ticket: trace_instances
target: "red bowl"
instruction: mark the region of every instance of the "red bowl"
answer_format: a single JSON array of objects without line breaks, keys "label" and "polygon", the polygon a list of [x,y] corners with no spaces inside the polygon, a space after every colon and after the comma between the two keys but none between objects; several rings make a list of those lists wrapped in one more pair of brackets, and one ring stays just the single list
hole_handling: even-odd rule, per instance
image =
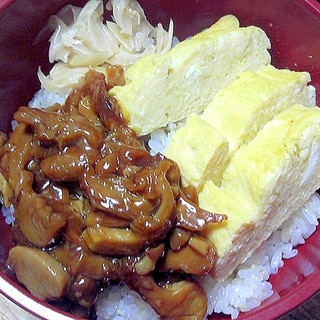
[{"label": "red bowl", "polygon": [[[148,18],[153,23],[162,22],[166,25],[171,17],[175,23],[175,33],[180,40],[197,32],[210,25],[225,14],[235,14],[243,26],[256,25],[264,29],[271,40],[272,46],[272,63],[277,67],[310,72],[313,84],[317,90],[317,102],[320,106],[320,4],[315,0],[215,0],[140,0]],[[13,113],[21,105],[27,104],[40,86],[36,75],[39,64],[45,72],[50,67],[47,60],[48,43],[46,39],[40,42],[33,42],[39,31],[45,24],[49,16],[66,4],[83,5],[85,0],[57,0],[48,2],[41,0],[0,0],[0,95],[1,107],[0,130],[9,131]],[[301,246],[296,257],[287,261],[277,274],[270,278],[275,290],[280,294],[280,299],[272,302],[265,301],[261,307],[240,315],[239,319],[273,319],[289,312],[320,290],[320,228]],[[57,308],[34,298],[6,272],[0,271],[0,291],[10,299],[31,313],[45,319],[79,319],[81,318],[63,312]],[[0,216],[0,269],[4,265],[9,250],[12,245],[9,228]],[[307,264],[310,272],[305,274]]]}]

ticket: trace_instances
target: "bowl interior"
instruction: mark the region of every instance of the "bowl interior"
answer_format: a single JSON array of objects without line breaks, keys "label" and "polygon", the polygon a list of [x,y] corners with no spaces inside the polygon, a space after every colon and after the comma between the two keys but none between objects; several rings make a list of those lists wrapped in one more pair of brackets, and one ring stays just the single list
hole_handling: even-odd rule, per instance
[{"label": "bowl interior", "polygon": [[[288,68],[299,71],[306,70],[310,72],[312,79],[312,83],[318,91],[317,101],[320,105],[320,57],[319,53],[320,41],[319,35],[320,19],[320,9],[317,5],[315,0],[304,1],[298,0],[254,0],[227,0],[223,1],[217,0],[139,0],[148,18],[154,24],[160,21],[166,26],[171,17],[175,23],[175,35],[181,40],[209,26],[222,16],[226,14],[235,14],[239,19],[242,26],[253,25],[262,27],[271,39],[272,47],[272,64],[280,68]],[[82,0],[60,0],[50,1],[50,6],[43,0],[11,0],[2,2],[0,9],[0,64],[0,95],[1,107],[0,130],[9,132],[11,127],[11,120],[14,112],[21,105],[26,105],[33,95],[39,88],[39,83],[36,75],[39,65],[46,72],[49,68],[47,56],[48,48],[48,38],[37,38],[40,30],[44,27],[49,16],[68,3],[81,6],[86,2]],[[264,303],[261,308],[242,316],[247,319],[256,319],[258,314],[263,320],[265,316],[263,310],[268,309],[268,317],[277,316],[298,305],[320,288],[320,259],[315,259],[319,256],[320,235],[318,230],[301,248],[299,255],[295,258],[286,262],[285,267],[280,270],[278,275],[272,277],[272,282],[282,297],[282,305],[271,301]],[[3,267],[12,243],[9,228],[0,216],[0,266]],[[9,280],[14,278],[8,273],[0,272],[0,277]],[[305,266],[312,261],[312,267],[307,273]],[[270,303],[274,306],[270,310]]]}]

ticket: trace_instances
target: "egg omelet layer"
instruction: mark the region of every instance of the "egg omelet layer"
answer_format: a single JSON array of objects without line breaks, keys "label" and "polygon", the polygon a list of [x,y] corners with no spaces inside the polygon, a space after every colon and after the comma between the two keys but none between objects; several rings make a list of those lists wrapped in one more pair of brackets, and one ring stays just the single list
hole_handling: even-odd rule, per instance
[{"label": "egg omelet layer", "polygon": [[141,58],[132,66],[125,71],[125,86],[115,86],[109,93],[119,102],[126,119],[131,127],[140,135],[145,135],[169,123],[183,119],[189,113],[202,111],[208,104],[217,92],[235,80],[238,74],[246,70],[254,70],[269,64],[271,60],[269,52],[270,42],[263,30],[254,26],[240,27],[238,19],[231,15],[224,17],[207,29],[179,43],[166,54],[154,54]]},{"label": "egg omelet layer", "polygon": [[228,216],[228,220],[219,225],[209,225],[204,234],[215,244],[219,258],[212,274],[218,278],[226,278],[243,261],[265,240],[297,209],[303,205],[308,199],[320,186],[320,163],[319,156],[320,134],[320,109],[316,107],[307,107],[300,105],[295,105],[280,113],[263,127],[252,141],[240,148],[231,159],[223,175],[223,179],[220,187],[216,186],[211,179],[207,181],[199,195],[200,206],[208,210],[226,213]]},{"label": "egg omelet layer", "polygon": [[211,224],[204,232],[205,236],[210,239],[217,249],[218,260],[212,274],[217,278],[226,278],[243,261],[288,218],[293,211],[301,206],[320,185],[320,164],[318,157],[320,109],[315,107],[315,88],[309,85],[310,75],[306,72],[297,72],[276,69],[270,65],[256,71],[247,71],[239,75],[235,81],[216,94],[200,116],[192,114],[187,117],[186,126],[179,129],[173,136],[164,154],[178,163],[182,176],[182,184],[187,185],[192,184],[198,188],[200,206],[212,212],[224,213],[228,216],[228,220],[219,225]]},{"label": "egg omelet layer", "polygon": [[314,87],[307,85],[310,80],[310,75],[306,72],[295,72],[287,70],[279,70],[270,65],[255,71],[247,71],[239,74],[236,80],[216,94],[197,121],[194,114],[187,117],[186,126],[178,130],[172,138],[164,154],[178,163],[182,174],[182,185],[194,185],[199,192],[206,180],[213,180],[217,185],[221,184],[224,170],[236,151],[243,145],[252,140],[265,124],[280,112],[297,103],[312,107],[315,103],[315,96]]},{"label": "egg omelet layer", "polygon": [[256,27],[240,28],[238,19],[230,15],[222,18],[214,25],[191,38],[182,42],[164,55],[152,55],[141,59],[125,72],[125,86],[112,88],[109,93],[116,98],[129,124],[140,135],[144,135],[171,122],[186,118],[186,125],[177,130],[164,154],[178,163],[181,171],[183,185],[193,185],[198,189],[200,206],[210,211],[227,214],[228,220],[218,224],[209,224],[202,233],[216,246],[218,257],[212,276],[222,279],[227,277],[298,208],[320,187],[320,166],[319,155],[320,133],[320,109],[315,106],[315,89],[311,86],[309,73],[278,69],[270,65],[270,41],[262,30]]}]

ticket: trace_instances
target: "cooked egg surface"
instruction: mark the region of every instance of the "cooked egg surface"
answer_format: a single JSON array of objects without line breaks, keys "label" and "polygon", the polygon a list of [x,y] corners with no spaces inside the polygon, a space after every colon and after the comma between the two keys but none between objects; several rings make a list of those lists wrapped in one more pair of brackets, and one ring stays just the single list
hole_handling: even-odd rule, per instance
[{"label": "cooked egg surface", "polygon": [[236,17],[229,15],[222,18],[209,28],[192,37],[181,42],[165,54],[154,54],[140,59],[125,72],[125,86],[115,86],[109,93],[116,98],[121,107],[125,117],[131,127],[140,135],[145,135],[172,122],[184,119],[189,113],[202,111],[208,104],[217,92],[235,80],[238,74],[246,70],[255,70],[269,64],[271,60],[269,52],[270,42],[263,30],[254,26],[244,27],[239,27],[239,22]]},{"label": "cooked egg surface", "polygon": [[[232,273],[236,266],[250,256],[254,250],[278,228],[291,214],[295,210],[304,204],[320,185],[320,163],[319,159],[320,129],[320,109],[316,107],[306,107],[302,105],[296,105],[280,113],[265,125],[251,142],[239,149],[231,159],[224,173],[220,189],[211,182],[206,182],[199,196],[200,206],[208,210],[226,213],[229,219],[218,227],[212,225],[207,228],[206,235],[216,246],[219,258],[213,273],[215,277],[225,278]],[[229,199],[233,198],[233,204]]]},{"label": "cooked egg surface", "polygon": [[270,41],[262,30],[256,27],[241,28],[236,17],[229,14],[204,31],[180,43],[165,54],[156,54],[140,59],[125,72],[125,86],[115,86],[109,93],[116,98],[130,126],[140,135],[145,135],[172,122],[186,118],[186,124],[175,132],[164,154],[179,164],[183,185],[194,185],[199,193],[200,206],[209,211],[226,214],[229,219],[219,224],[211,224],[202,232],[216,247],[218,258],[212,276],[221,279],[228,277],[238,265],[242,262],[290,216],[292,212],[305,203],[312,193],[320,187],[320,163],[319,158],[320,128],[320,109],[315,107],[315,88],[311,86],[309,73],[278,69],[272,66],[269,53]]},{"label": "cooked egg surface", "polygon": [[309,73],[305,72],[296,72],[284,69],[280,70],[270,65],[262,69],[255,71],[248,71],[240,74],[234,82],[219,92],[211,101],[205,109],[203,113],[202,118],[209,123],[222,135],[228,140],[231,156],[241,146],[254,138],[258,131],[270,120],[280,112],[290,107],[295,104],[300,103],[306,106],[315,106],[315,91],[314,87],[306,85],[311,81]]},{"label": "cooked egg surface", "polygon": [[229,158],[229,154],[228,141],[220,134],[208,123],[201,118],[196,114],[192,113],[187,118],[185,126],[179,129],[173,136],[164,154],[169,158],[174,160],[179,166],[181,173],[183,186],[194,185],[199,192],[206,180],[212,180],[219,185],[222,179],[222,175],[227,165]]},{"label": "cooked egg surface", "polygon": [[182,181],[184,185],[193,184],[199,192],[206,180],[212,180],[219,186],[222,180],[223,172],[231,158],[238,149],[253,139],[266,123],[279,113],[297,103],[309,106],[315,106],[315,88],[309,85],[310,75],[306,72],[295,72],[287,70],[279,70],[270,65],[255,71],[247,71],[239,74],[236,80],[216,94],[198,119],[195,114],[189,115],[186,120],[186,126],[177,130],[165,151],[165,155],[178,163],[182,174]]}]

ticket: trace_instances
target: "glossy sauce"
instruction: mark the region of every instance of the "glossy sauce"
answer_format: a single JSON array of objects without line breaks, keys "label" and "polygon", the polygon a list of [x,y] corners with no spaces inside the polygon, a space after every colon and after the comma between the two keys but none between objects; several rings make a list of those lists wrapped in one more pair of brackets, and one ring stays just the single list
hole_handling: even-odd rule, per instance
[{"label": "glossy sauce", "polygon": [[[184,297],[185,304],[174,303],[181,293],[194,300],[192,292],[196,292],[201,310],[189,310],[188,314],[202,317],[206,310],[206,297],[201,287],[190,279],[191,274],[201,275],[210,271],[215,261],[215,252],[211,244],[197,233],[208,223],[220,223],[226,216],[206,212],[197,206],[197,197],[193,188],[183,191],[180,187],[180,170],[174,162],[160,155],[151,156],[144,146],[143,142],[126,124],[116,103],[108,97],[108,89],[118,81],[113,77],[110,83],[106,82],[103,75],[90,71],[86,76],[84,83],[67,98],[65,105],[55,105],[45,110],[22,107],[13,115],[18,125],[8,140],[4,138],[0,151],[0,172],[8,183],[8,188],[0,190],[3,198],[14,205],[16,221],[13,227],[14,242],[18,246],[28,246],[45,252],[59,262],[62,267],[61,274],[68,272],[67,283],[59,284],[65,291],[53,300],[75,304],[90,314],[97,296],[102,288],[112,282],[124,281],[141,295],[162,316],[181,316],[192,304]],[[19,258],[13,257],[8,260],[14,271],[19,268]],[[33,273],[24,276],[23,283],[28,288],[34,277]],[[169,280],[174,273],[178,281]],[[165,285],[160,285],[156,279],[161,279]],[[121,71],[113,70],[114,74],[121,75]],[[36,262],[34,268],[37,273]]]}]

